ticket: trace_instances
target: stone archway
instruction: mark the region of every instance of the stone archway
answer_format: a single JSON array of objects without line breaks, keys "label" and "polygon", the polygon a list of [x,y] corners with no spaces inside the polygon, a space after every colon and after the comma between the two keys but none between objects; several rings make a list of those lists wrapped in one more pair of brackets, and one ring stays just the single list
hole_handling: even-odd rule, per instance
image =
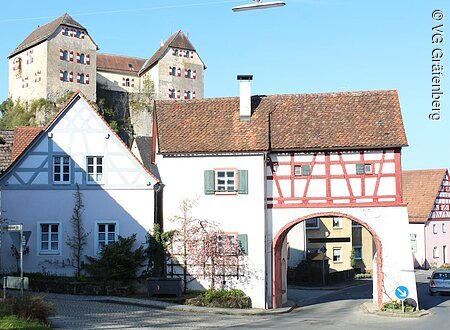
[{"label": "stone archway", "polygon": [[272,292],[272,300],[273,308],[278,308],[282,306],[283,273],[282,270],[282,248],[283,242],[290,230],[296,225],[310,218],[319,217],[328,217],[332,216],[337,217],[342,217],[357,222],[367,229],[372,236],[376,249],[376,261],[377,267],[376,271],[377,287],[377,303],[378,307],[382,306],[383,298],[383,289],[384,283],[382,243],[377,233],[365,222],[351,215],[338,212],[321,212],[307,215],[296,219],[288,223],[280,229],[273,239],[273,269]]}]

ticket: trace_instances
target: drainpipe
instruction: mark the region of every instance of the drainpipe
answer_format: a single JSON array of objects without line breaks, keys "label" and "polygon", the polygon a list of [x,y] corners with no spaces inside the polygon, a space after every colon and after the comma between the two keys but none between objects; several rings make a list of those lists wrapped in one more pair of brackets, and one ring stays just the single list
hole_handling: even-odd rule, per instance
[{"label": "drainpipe", "polygon": [[424,265],[422,265],[426,267],[423,267],[429,269],[429,265],[427,255],[427,242],[426,229],[428,225],[428,221],[427,221],[424,226],[424,259]]},{"label": "drainpipe", "polygon": [[164,184],[160,183],[158,183],[154,185],[154,223],[159,225],[162,233],[164,231],[163,224],[163,192]]},{"label": "drainpipe", "polygon": [[[264,207],[264,245],[265,267],[265,308],[267,309],[272,307],[270,303],[272,300],[272,296],[270,300],[268,295],[272,290],[272,285],[273,279],[270,284],[268,280],[269,276],[269,266],[272,262],[272,248],[268,246],[268,227],[267,204],[267,177],[266,173],[267,169],[267,162],[268,152],[263,152],[263,167],[264,189],[264,201],[263,199]],[[269,261],[267,257],[270,253]]]}]

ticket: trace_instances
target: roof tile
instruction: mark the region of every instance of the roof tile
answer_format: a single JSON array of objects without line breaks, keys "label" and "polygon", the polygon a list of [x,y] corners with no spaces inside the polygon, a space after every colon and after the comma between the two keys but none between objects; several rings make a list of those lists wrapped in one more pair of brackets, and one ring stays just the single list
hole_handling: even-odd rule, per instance
[{"label": "roof tile", "polygon": [[97,54],[97,70],[111,71],[116,72],[124,72],[128,74],[135,75],[137,76],[139,71],[145,62],[145,59],[138,58],[134,57],[117,55],[103,54]]}]

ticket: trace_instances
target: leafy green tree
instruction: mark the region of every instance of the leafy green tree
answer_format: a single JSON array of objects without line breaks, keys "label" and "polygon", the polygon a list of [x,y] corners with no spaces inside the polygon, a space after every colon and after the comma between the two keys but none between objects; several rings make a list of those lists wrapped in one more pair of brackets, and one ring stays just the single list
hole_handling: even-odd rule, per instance
[{"label": "leafy green tree", "polygon": [[35,113],[27,110],[24,104],[20,102],[20,100],[14,103],[10,98],[1,103],[0,108],[1,115],[0,124],[0,130],[14,130],[15,127],[20,126],[36,126],[35,119]]},{"label": "leafy green tree", "polygon": [[147,275],[155,277],[166,277],[166,260],[167,252],[172,242],[175,231],[162,232],[159,224],[154,224],[153,233],[147,232],[147,240],[148,246],[145,252],[147,259],[148,257]]},{"label": "leafy green tree", "polygon": [[136,233],[131,236],[126,238],[120,236],[116,242],[107,245],[102,249],[98,258],[87,256],[88,262],[85,266],[85,270],[92,276],[97,279],[105,281],[116,281],[124,283],[131,279],[136,277],[136,273],[143,264],[146,259],[144,249],[142,245],[135,249],[133,248],[136,241]]}]

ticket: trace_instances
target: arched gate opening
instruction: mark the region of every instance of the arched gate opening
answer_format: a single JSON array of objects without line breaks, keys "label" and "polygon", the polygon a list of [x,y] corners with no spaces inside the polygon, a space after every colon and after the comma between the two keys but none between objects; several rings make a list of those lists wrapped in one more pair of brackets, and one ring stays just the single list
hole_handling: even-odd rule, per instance
[{"label": "arched gate opening", "polygon": [[383,296],[384,276],[382,258],[382,246],[381,241],[378,235],[366,222],[351,215],[338,212],[320,212],[298,218],[290,222],[280,229],[273,239],[273,258],[272,263],[273,267],[272,296],[272,304],[273,308],[278,308],[282,306],[283,285],[285,287],[286,279],[286,272],[282,271],[285,266],[283,266],[282,252],[283,244],[289,231],[298,224],[312,218],[331,217],[340,217],[348,219],[357,223],[364,227],[372,236],[375,245],[376,253],[376,269],[374,270],[376,277],[376,294],[376,300],[378,307],[382,306]]}]

